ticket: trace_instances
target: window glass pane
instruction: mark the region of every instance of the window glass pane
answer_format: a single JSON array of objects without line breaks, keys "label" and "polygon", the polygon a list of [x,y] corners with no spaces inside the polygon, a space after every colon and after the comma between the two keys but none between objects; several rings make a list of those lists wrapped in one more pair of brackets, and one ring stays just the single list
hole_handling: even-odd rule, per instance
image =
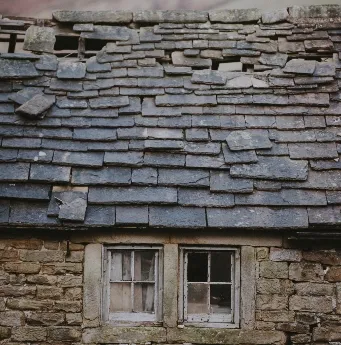
[{"label": "window glass pane", "polygon": [[131,281],[131,251],[124,251],[120,252],[113,252],[112,255],[111,276],[111,280],[116,281]]},{"label": "window glass pane", "polygon": [[231,282],[231,262],[232,252],[224,251],[212,251],[211,254],[211,282]]},{"label": "window glass pane", "polygon": [[188,287],[188,292],[187,301],[188,305],[187,310],[188,314],[208,314],[208,285],[206,284],[189,284]]},{"label": "window glass pane", "polygon": [[153,313],[154,311],[154,303],[155,285],[152,283],[135,283],[134,286],[134,311],[137,312],[146,312]]},{"label": "window glass pane", "polygon": [[206,253],[194,252],[189,252],[188,255],[187,278],[188,282],[207,282],[208,280],[208,254]]},{"label": "window glass pane", "polygon": [[230,314],[231,312],[231,285],[226,285],[221,284],[223,285],[211,285],[210,288],[210,306],[211,304],[210,313],[211,313],[217,314],[215,313],[222,314]]},{"label": "window glass pane", "polygon": [[110,312],[130,312],[132,311],[131,300],[131,283],[111,283],[110,286]]},{"label": "window glass pane", "polygon": [[154,281],[155,277],[155,252],[151,251],[135,251],[134,275],[134,280],[137,281]]}]

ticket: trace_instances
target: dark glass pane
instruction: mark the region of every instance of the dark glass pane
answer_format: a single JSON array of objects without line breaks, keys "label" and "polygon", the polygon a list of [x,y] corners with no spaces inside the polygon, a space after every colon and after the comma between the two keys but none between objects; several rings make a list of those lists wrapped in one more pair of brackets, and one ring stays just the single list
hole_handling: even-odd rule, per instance
[{"label": "dark glass pane", "polygon": [[154,281],[155,273],[154,274],[155,264],[155,252],[153,251],[135,251],[134,275],[134,280],[137,281]]},{"label": "dark glass pane", "polygon": [[206,253],[191,252],[189,253],[188,254],[188,262],[187,271],[188,269],[187,280],[190,282],[207,282],[208,278],[207,279],[208,267],[208,254]]},{"label": "dark glass pane", "polygon": [[211,282],[231,282],[231,262],[232,252],[224,251],[212,251],[211,254]]},{"label": "dark glass pane", "polygon": [[210,305],[211,303],[210,313],[217,314],[231,314],[231,285],[211,285],[210,288]]},{"label": "dark glass pane", "polygon": [[208,285],[206,284],[189,284],[188,287],[188,296],[187,313],[190,314],[208,314]]},{"label": "dark glass pane", "polygon": [[144,312],[153,313],[154,311],[154,299],[155,287],[153,283],[137,283],[135,284],[134,285],[134,312]]}]

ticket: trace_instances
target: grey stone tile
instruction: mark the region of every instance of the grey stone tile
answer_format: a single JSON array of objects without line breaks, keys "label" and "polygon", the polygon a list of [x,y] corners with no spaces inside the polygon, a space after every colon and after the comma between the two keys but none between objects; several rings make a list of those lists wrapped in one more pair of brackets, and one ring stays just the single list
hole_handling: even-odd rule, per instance
[{"label": "grey stone tile", "polygon": [[148,206],[117,206],[116,209],[116,223],[119,224],[140,225],[147,225],[149,220],[149,215]]},{"label": "grey stone tile", "polygon": [[149,207],[149,224],[151,227],[188,228],[202,228],[206,227],[206,213],[204,208],[184,207],[176,206],[178,207],[154,206]]},{"label": "grey stone tile", "polygon": [[84,223],[85,225],[96,226],[111,226],[115,225],[115,208],[114,206],[92,205],[88,205],[86,212]]},{"label": "grey stone tile", "polygon": [[55,182],[68,183],[70,179],[71,169],[70,167],[61,166],[57,166],[46,164],[31,164],[30,175],[30,180],[35,181],[48,182],[46,183]]},{"label": "grey stone tile", "polygon": [[10,183],[0,183],[0,198],[28,199],[45,200],[49,200],[49,195],[51,186],[47,184],[28,184],[14,183],[16,184]]},{"label": "grey stone tile", "polygon": [[145,187],[136,186],[132,187],[90,187],[88,199],[89,203],[94,204],[163,204],[173,204],[177,203],[177,192],[176,188],[160,187]]},{"label": "grey stone tile", "polygon": [[235,207],[233,208],[211,208],[207,210],[208,227],[227,228],[242,228],[265,229],[301,229],[308,228],[308,216],[306,208],[289,208],[275,209],[263,207]]},{"label": "grey stone tile", "polygon": [[0,181],[24,181],[28,180],[29,173],[30,169],[30,164],[28,163],[0,163]]},{"label": "grey stone tile", "polygon": [[129,185],[131,182],[131,168],[113,167],[104,167],[100,169],[72,168],[72,176],[71,183],[77,185]]}]

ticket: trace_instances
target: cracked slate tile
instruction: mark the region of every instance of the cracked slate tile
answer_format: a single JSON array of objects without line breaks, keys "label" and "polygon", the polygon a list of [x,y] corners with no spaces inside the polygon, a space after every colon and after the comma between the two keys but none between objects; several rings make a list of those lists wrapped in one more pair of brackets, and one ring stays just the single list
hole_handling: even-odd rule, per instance
[{"label": "cracked slate tile", "polygon": [[228,145],[230,150],[235,151],[245,150],[262,149],[269,149],[273,146],[269,139],[268,130],[240,130],[238,131],[233,131],[227,136],[226,141]]}]

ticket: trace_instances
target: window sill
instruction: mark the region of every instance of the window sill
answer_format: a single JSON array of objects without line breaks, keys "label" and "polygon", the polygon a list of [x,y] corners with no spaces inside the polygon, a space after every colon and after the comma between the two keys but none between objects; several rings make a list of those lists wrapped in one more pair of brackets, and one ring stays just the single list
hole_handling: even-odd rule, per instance
[{"label": "window sill", "polygon": [[89,344],[100,343],[104,344],[117,343],[131,344],[151,342],[156,343],[184,343],[228,345],[233,345],[237,343],[258,344],[277,344],[284,345],[286,338],[284,332],[278,331],[269,331],[249,330],[222,328],[214,328],[186,327],[181,328],[177,327],[173,328],[155,327],[121,327],[105,325],[97,328],[88,328],[83,330],[83,344]]}]

